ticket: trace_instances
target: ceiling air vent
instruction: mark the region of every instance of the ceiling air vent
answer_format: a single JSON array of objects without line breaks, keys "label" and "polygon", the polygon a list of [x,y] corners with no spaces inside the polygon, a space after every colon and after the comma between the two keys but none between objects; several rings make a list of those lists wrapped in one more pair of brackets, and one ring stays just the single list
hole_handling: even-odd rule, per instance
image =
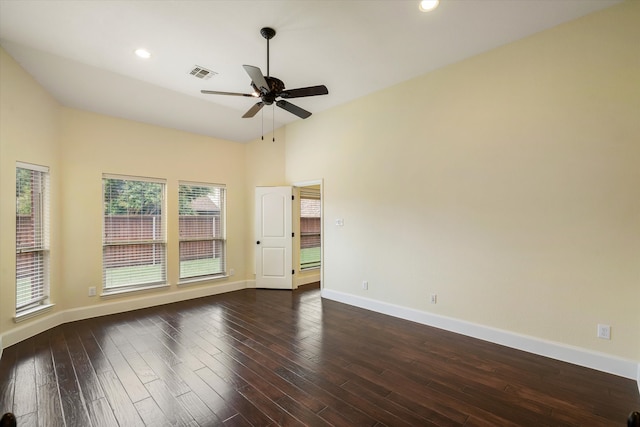
[{"label": "ceiling air vent", "polygon": [[211,78],[213,76],[217,74],[217,73],[213,71],[197,65],[193,67],[193,68],[190,72],[190,74],[200,79],[207,80]]}]

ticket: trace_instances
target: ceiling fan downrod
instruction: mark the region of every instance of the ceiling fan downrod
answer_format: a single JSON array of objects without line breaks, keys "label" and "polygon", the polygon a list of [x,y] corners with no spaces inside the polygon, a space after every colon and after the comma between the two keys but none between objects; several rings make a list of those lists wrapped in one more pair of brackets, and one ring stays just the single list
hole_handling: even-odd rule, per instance
[{"label": "ceiling fan downrod", "polygon": [[275,30],[269,27],[265,27],[260,30],[261,35],[267,40],[267,72],[266,76],[268,77],[270,76],[269,57],[269,40],[273,38],[276,34]]}]

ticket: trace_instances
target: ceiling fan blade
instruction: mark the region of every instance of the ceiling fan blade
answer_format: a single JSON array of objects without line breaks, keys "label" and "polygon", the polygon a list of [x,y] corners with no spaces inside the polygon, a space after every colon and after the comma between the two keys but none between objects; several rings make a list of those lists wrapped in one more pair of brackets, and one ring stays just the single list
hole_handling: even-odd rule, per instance
[{"label": "ceiling fan blade", "polygon": [[276,105],[293,114],[303,119],[307,118],[313,114],[295,105],[283,100],[277,100]]},{"label": "ceiling fan blade", "polygon": [[230,92],[212,91],[208,90],[201,90],[201,93],[205,94],[224,95],[238,96],[249,97],[256,97],[256,95],[252,94]]},{"label": "ceiling fan blade", "polygon": [[260,68],[254,66],[248,65],[243,65],[243,67],[247,73],[250,77],[254,85],[262,92],[268,93],[270,90],[269,86],[260,69]]},{"label": "ceiling fan blade", "polygon": [[250,118],[255,116],[257,112],[261,110],[264,105],[264,103],[263,102],[259,102],[255,104],[241,117],[246,118]]},{"label": "ceiling fan blade", "polygon": [[295,98],[328,94],[328,89],[323,85],[294,89],[287,89],[282,92],[279,96],[283,98]]}]

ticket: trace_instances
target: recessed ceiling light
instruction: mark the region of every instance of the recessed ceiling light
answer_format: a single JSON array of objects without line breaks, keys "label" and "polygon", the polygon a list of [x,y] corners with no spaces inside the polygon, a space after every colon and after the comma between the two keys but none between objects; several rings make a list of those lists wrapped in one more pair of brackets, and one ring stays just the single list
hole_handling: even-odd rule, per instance
[{"label": "recessed ceiling light", "polygon": [[420,11],[424,12],[428,12],[433,10],[438,6],[439,2],[439,0],[424,0],[420,1],[419,6]]},{"label": "recessed ceiling light", "polygon": [[142,48],[138,48],[140,49],[135,50],[135,54],[139,57],[145,59],[147,59],[151,57],[151,53],[147,50]]}]

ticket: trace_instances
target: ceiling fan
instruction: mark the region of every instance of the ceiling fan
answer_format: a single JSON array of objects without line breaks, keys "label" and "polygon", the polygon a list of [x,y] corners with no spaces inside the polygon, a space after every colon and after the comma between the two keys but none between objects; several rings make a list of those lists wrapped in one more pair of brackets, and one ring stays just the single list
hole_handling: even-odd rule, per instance
[{"label": "ceiling fan", "polygon": [[243,65],[243,67],[251,79],[251,85],[255,93],[248,94],[242,93],[201,90],[201,93],[206,94],[227,95],[260,98],[262,99],[251,107],[242,117],[247,118],[253,117],[261,110],[264,105],[271,105],[275,102],[277,106],[303,119],[310,117],[312,113],[280,98],[285,98],[287,99],[329,94],[326,86],[322,85],[293,89],[285,89],[284,83],[279,79],[269,75],[269,40],[275,36],[276,32],[273,28],[265,27],[260,30],[261,35],[267,40],[267,74],[265,77],[259,67],[248,65]]}]

